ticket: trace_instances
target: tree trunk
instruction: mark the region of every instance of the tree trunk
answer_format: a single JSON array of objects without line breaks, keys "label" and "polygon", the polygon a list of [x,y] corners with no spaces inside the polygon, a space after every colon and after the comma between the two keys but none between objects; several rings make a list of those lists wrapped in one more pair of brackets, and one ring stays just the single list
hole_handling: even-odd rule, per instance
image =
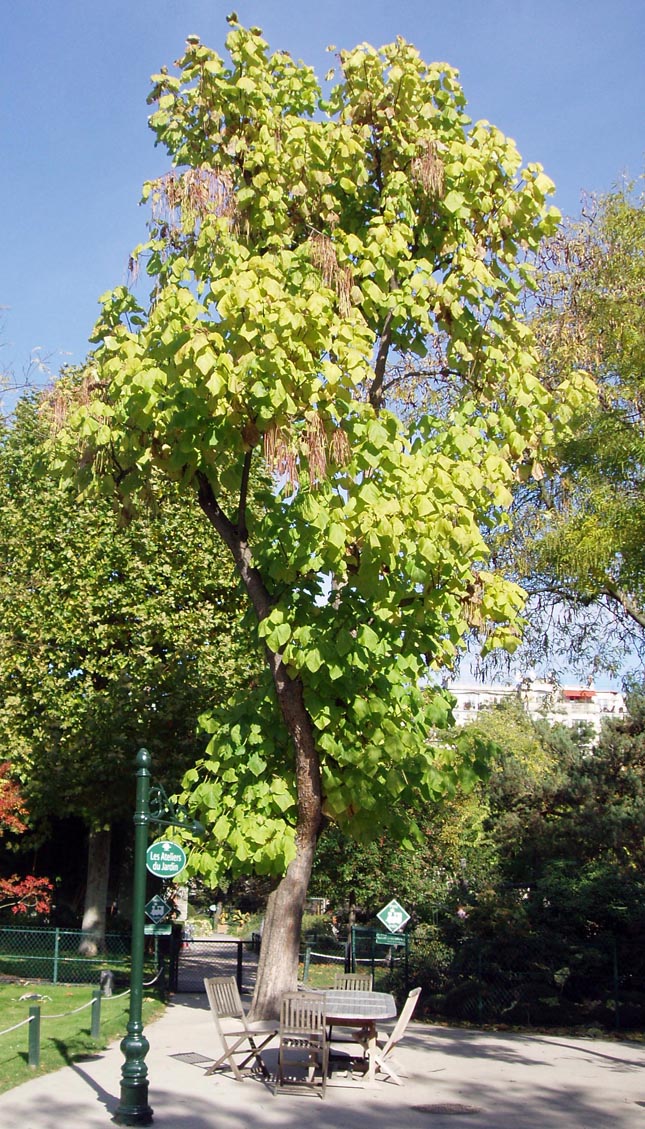
[{"label": "tree trunk", "polygon": [[254,1019],[273,1019],[279,1015],[281,995],[296,988],[302,917],[318,839],[322,826],[322,790],[320,768],[311,720],[305,705],[302,684],[298,678],[292,679],[288,677],[278,656],[268,653],[280,709],[294,748],[298,803],[298,817],[296,833],[296,855],[279,884],[270,896],[264,925],[259,966],[251,1012]]},{"label": "tree trunk", "polygon": [[[266,915],[255,991],[250,1014],[255,1019],[275,1018],[279,1015],[280,999],[284,991],[296,989],[301,923],[317,840],[323,824],[321,772],[312,721],[305,704],[302,680],[288,673],[281,654],[265,646],[266,659],[272,676],[279,707],[293,746],[298,808],[296,835],[296,855],[279,884],[270,896]],[[237,523],[232,523],[222,511],[206,476],[198,473],[198,501],[204,513],[228,547],[259,622],[270,614],[272,602],[263,577],[254,565],[246,528],[245,509],[251,458],[250,452],[246,457]]]},{"label": "tree trunk", "polygon": [[270,896],[263,933],[260,960],[251,1014],[254,1019],[272,1019],[278,1017],[281,995],[297,987],[297,979],[301,924],[317,841],[322,827],[322,790],[320,768],[311,719],[305,706],[302,684],[298,678],[289,678],[279,657],[269,652],[268,656],[272,671],[280,709],[294,748],[298,803],[298,816],[296,834],[296,855],[279,884]]},{"label": "tree trunk", "polygon": [[269,897],[263,931],[255,991],[250,1013],[252,1019],[272,1019],[278,1017],[283,993],[296,989],[300,946],[301,924],[316,846],[317,836],[310,837],[308,843],[302,837],[297,844],[297,854],[279,884]]},{"label": "tree trunk", "polygon": [[84,956],[94,956],[105,949],[106,911],[110,861],[111,829],[93,830],[89,831],[87,880],[82,928],[82,937],[79,947],[79,953]]}]

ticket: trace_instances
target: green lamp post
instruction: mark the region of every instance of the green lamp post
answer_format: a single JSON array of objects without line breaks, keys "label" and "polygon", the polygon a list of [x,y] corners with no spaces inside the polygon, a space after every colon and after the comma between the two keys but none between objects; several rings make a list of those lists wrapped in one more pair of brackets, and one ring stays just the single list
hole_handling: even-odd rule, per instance
[{"label": "green lamp post", "polygon": [[[116,1124],[127,1126],[145,1126],[153,1122],[153,1111],[148,1102],[148,1071],[145,1059],[150,1044],[144,1035],[142,1019],[146,877],[146,858],[148,839],[148,827],[151,822],[186,829],[197,835],[203,834],[203,827],[196,821],[187,820],[184,810],[178,812],[161,787],[154,787],[151,792],[151,754],[143,747],[136,755],[137,784],[135,814],[134,873],[132,917],[131,976],[130,1007],[127,1032],[120,1045],[125,1059],[122,1067],[120,1101],[113,1119]],[[151,793],[155,810],[151,810]]]}]

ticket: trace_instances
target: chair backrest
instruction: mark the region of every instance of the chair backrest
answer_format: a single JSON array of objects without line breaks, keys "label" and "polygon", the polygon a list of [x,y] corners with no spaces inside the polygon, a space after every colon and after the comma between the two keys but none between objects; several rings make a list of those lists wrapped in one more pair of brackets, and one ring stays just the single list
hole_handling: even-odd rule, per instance
[{"label": "chair backrest", "polygon": [[210,1007],[214,1014],[221,1018],[233,1017],[244,1020],[245,1016],[235,976],[215,977],[205,978],[204,982]]},{"label": "chair backrest", "polygon": [[385,1057],[396,1044],[401,1040],[410,1021],[418,1001],[422,989],[418,987],[410,991],[392,1032],[387,1040],[382,1052],[382,1057]]},{"label": "chair backrest", "polygon": [[373,979],[371,974],[361,973],[338,973],[334,975],[333,989],[338,990],[363,991],[371,991],[373,986]]},{"label": "chair backrest", "polygon": [[286,993],[281,999],[280,1022],[280,1037],[318,1035],[324,1037],[326,1026],[326,1011],[324,995],[301,991]]}]

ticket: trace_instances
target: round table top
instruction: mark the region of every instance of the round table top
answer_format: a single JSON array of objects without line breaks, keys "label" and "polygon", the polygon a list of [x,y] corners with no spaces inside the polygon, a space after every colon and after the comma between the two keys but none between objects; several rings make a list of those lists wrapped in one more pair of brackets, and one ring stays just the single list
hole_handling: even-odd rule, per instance
[{"label": "round table top", "polygon": [[396,1001],[393,996],[388,993],[368,991],[329,989],[324,991],[327,1021],[334,1023],[370,1023],[380,1020],[386,1020],[396,1017],[397,1013]]}]

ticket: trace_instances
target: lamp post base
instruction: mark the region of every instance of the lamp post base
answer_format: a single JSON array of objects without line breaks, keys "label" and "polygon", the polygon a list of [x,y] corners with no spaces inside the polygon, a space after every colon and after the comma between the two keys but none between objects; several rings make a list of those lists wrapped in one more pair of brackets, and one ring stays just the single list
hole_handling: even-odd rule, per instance
[{"label": "lamp post base", "polygon": [[122,1083],[120,1101],[112,1120],[116,1125],[129,1126],[147,1126],[153,1122],[153,1111],[148,1102],[148,1085],[147,1080],[144,1085],[132,1086]]},{"label": "lamp post base", "polygon": [[153,1111],[148,1102],[148,1075],[145,1057],[149,1049],[149,1043],[142,1031],[140,1023],[129,1023],[129,1032],[122,1041],[121,1046],[125,1059],[122,1070],[120,1101],[112,1120],[116,1125],[131,1126],[149,1126],[153,1120]]}]

